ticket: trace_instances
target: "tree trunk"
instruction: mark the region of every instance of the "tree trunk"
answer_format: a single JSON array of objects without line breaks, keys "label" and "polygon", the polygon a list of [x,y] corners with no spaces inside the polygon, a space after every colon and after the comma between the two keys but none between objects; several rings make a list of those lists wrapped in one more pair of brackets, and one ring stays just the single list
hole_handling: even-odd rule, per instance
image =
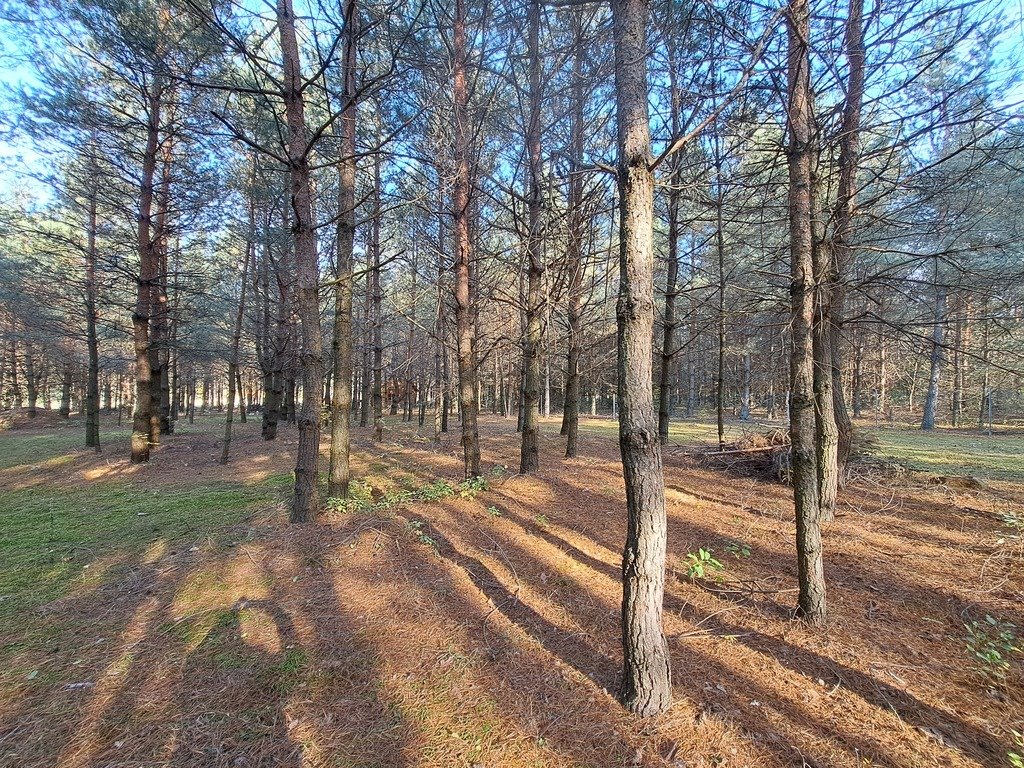
[{"label": "tree trunk", "polygon": [[622,637],[624,657],[620,699],[628,710],[644,717],[665,711],[671,705],[671,673],[668,645],[663,632],[662,619],[667,532],[662,461],[653,401],[651,348],[654,328],[653,273],[653,174],[651,170],[647,75],[646,71],[648,8],[647,0],[612,0],[614,35],[620,229],[620,291],[616,309],[618,333],[618,389],[620,398],[619,437],[627,499],[627,535],[623,557]]},{"label": "tree trunk", "polygon": [[139,271],[135,309],[133,313],[133,340],[136,368],[136,398],[131,441],[131,463],[148,462],[150,456],[153,410],[151,386],[152,374],[150,359],[150,318],[152,307],[152,291],[157,277],[158,263],[155,240],[152,236],[152,210],[154,194],[154,182],[159,144],[162,85],[158,82],[151,84],[148,109],[147,140],[143,154],[137,234],[137,245],[139,256]]},{"label": "tree trunk", "polygon": [[[98,172],[96,168],[95,145],[90,147],[87,207],[87,231],[85,275],[85,300],[88,365],[85,408],[86,422],[85,445],[100,450],[99,424],[99,355],[97,325],[98,321],[96,271],[97,255],[97,218]],[[110,386],[110,377],[107,377],[107,403],[109,412],[111,403]]]},{"label": "tree trunk", "polygon": [[318,295],[318,267],[316,232],[314,228],[311,175],[308,159],[299,53],[294,24],[294,15],[291,0],[278,0],[277,17],[284,68],[284,86],[282,90],[288,128],[288,156],[291,185],[290,201],[293,212],[292,231],[294,236],[296,277],[296,306],[301,328],[301,344],[299,360],[303,386],[302,412],[298,420],[299,435],[295,473],[294,499],[290,517],[293,523],[311,522],[315,520],[318,508],[318,467],[324,369]]},{"label": "tree trunk", "polygon": [[530,0],[528,15],[529,115],[525,139],[529,168],[527,201],[528,219],[528,237],[526,245],[528,285],[525,310],[526,326],[522,344],[525,374],[523,394],[524,404],[524,416],[521,444],[520,473],[524,474],[536,471],[539,467],[539,449],[540,351],[544,307],[542,284],[544,270],[543,257],[543,222],[541,178],[543,172],[541,157],[541,70],[539,46],[540,32],[540,0]]},{"label": "tree trunk", "polygon": [[71,405],[71,397],[73,382],[73,370],[70,362],[66,361],[63,366],[62,377],[61,396],[58,414],[61,418],[67,419],[70,415]]},{"label": "tree trunk", "polygon": [[853,260],[853,221],[857,206],[857,177],[860,161],[860,133],[865,74],[865,48],[863,40],[863,0],[850,0],[845,33],[846,54],[849,65],[848,83],[840,136],[839,177],[836,206],[832,272],[830,276],[831,292],[828,319],[830,338],[833,411],[837,433],[836,466],[837,481],[842,483],[851,450],[853,427],[843,393],[841,341],[845,310],[846,278]]},{"label": "tree trunk", "polygon": [[334,384],[331,405],[332,428],[328,496],[335,498],[347,498],[349,493],[353,361],[352,326],[353,266],[356,225],[356,159],[357,99],[356,78],[358,30],[358,9],[356,0],[346,0],[344,7],[345,36],[342,73],[344,105],[341,116],[341,156],[338,166],[339,195],[336,237],[337,254],[333,347],[334,367]]},{"label": "tree trunk", "polygon": [[944,360],[944,331],[946,319],[946,306],[947,296],[945,287],[940,284],[939,260],[936,258],[934,275],[936,290],[936,294],[932,336],[932,346],[930,358],[930,372],[921,425],[921,430],[930,430],[935,429],[941,371]]},{"label": "tree trunk", "polygon": [[810,15],[808,0],[791,0],[787,15],[788,53],[787,57],[789,145],[788,151],[791,266],[791,321],[792,329],[790,417],[790,433],[792,448],[792,473],[796,513],[798,574],[799,583],[798,612],[810,625],[823,625],[826,618],[826,598],[819,516],[819,503],[815,427],[813,324],[814,316],[814,249],[812,225],[811,152],[812,122],[810,96],[809,49]]},{"label": "tree trunk", "polygon": [[716,142],[716,240],[717,266],[718,270],[717,313],[717,335],[716,410],[719,450],[725,450],[724,416],[725,405],[724,400],[726,349],[725,304],[726,278],[724,259],[724,196],[722,180],[721,156]]},{"label": "tree trunk", "polygon": [[[676,355],[676,345],[675,334],[677,326],[675,305],[678,294],[678,272],[679,209],[681,192],[679,172],[679,153],[670,158],[671,168],[668,183],[667,216],[668,220],[668,240],[667,269],[659,383],[659,404],[658,429],[660,442],[664,445],[668,443],[671,414],[671,398],[670,375]],[[677,82],[677,67],[675,39],[674,35],[669,35],[668,75],[670,92],[672,137],[680,134],[681,95]]]},{"label": "tree trunk", "polygon": [[[152,411],[150,418],[150,441],[154,446],[159,444],[161,435],[170,433],[169,383],[168,378],[169,356],[170,350],[168,285],[169,249],[169,224],[171,201],[171,176],[173,161],[173,146],[174,136],[168,127],[168,134],[161,143],[161,180],[157,200],[157,211],[153,235],[156,264],[155,278],[151,287],[150,340],[151,391]],[[172,91],[168,111],[167,125],[174,126],[173,95]]]},{"label": "tree trunk", "polygon": [[742,421],[749,421],[751,414],[751,395],[752,361],[749,349],[745,349],[743,354],[742,361],[740,393],[740,411],[739,416]]},{"label": "tree trunk", "polygon": [[[255,202],[250,198],[249,209],[249,232],[241,275],[241,281],[238,305],[232,336],[228,369],[228,396],[224,438],[219,464],[227,465],[229,458],[233,417],[236,394],[236,386],[245,302],[249,263],[255,256],[254,228],[255,224]],[[255,190],[250,188],[249,195],[255,194]],[[252,182],[256,181],[254,172]]]},{"label": "tree trunk", "polygon": [[475,307],[471,300],[470,271],[473,258],[469,227],[470,185],[470,133],[467,112],[469,100],[467,77],[468,51],[464,0],[456,0],[453,42],[453,93],[455,170],[452,198],[456,257],[454,294],[456,315],[459,380],[459,398],[465,478],[472,478],[481,475],[480,447],[477,420],[477,391]]},{"label": "tree trunk", "polygon": [[370,256],[372,260],[369,288],[371,295],[372,375],[372,390],[373,440],[380,443],[383,439],[383,351],[382,328],[382,292],[380,279],[381,263],[380,252],[381,198],[380,157],[379,153],[374,155],[374,179],[373,210],[371,221]]}]

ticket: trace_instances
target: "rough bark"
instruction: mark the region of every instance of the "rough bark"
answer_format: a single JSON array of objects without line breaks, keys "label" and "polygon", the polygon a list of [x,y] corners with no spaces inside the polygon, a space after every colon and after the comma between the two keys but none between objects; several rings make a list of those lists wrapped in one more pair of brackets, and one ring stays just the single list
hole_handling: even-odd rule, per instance
[{"label": "rough bark", "polygon": [[823,625],[826,618],[826,598],[820,528],[817,466],[815,444],[814,357],[813,347],[814,283],[811,173],[812,151],[811,147],[812,125],[810,94],[809,51],[810,14],[808,0],[791,0],[787,15],[788,128],[789,132],[788,162],[789,180],[788,202],[791,258],[791,309],[792,347],[790,361],[790,433],[792,448],[792,471],[797,529],[796,540],[799,584],[798,613],[811,625]]},{"label": "rough bark", "polygon": [[829,313],[832,358],[831,363],[833,408],[837,431],[837,475],[840,483],[843,479],[851,448],[853,427],[843,393],[842,374],[841,336],[845,317],[845,284],[853,257],[853,222],[857,207],[857,178],[861,152],[860,143],[861,121],[865,76],[865,49],[863,37],[863,0],[850,0],[845,32],[846,55],[849,66],[849,71],[840,137],[838,194],[836,204],[831,305]]},{"label": "rough bark", "polygon": [[529,114],[525,139],[529,170],[527,202],[528,230],[526,247],[528,284],[525,309],[526,319],[522,348],[525,375],[523,392],[524,414],[521,442],[520,473],[535,472],[539,467],[540,347],[543,330],[544,305],[542,287],[544,269],[543,258],[543,222],[541,178],[543,171],[541,163],[541,71],[539,45],[540,29],[540,0],[530,0],[528,18]]},{"label": "rough bark", "polygon": [[135,307],[133,313],[133,341],[136,369],[136,392],[131,441],[131,463],[149,462],[151,445],[151,422],[154,412],[151,392],[152,376],[150,357],[150,317],[152,306],[152,291],[157,276],[158,260],[153,232],[153,217],[154,183],[159,145],[162,87],[159,80],[150,85],[147,121],[147,138],[143,154],[140,182],[139,210],[136,242],[139,258],[139,269]]},{"label": "rough bark", "polygon": [[339,197],[336,236],[337,259],[335,279],[334,333],[332,342],[334,382],[331,403],[331,445],[328,487],[328,497],[347,498],[349,493],[352,392],[352,326],[353,264],[356,223],[356,134],[357,126],[356,79],[358,24],[358,8],[356,0],[346,0],[344,7],[345,38],[342,61],[343,96],[344,104],[341,116],[341,156],[338,166]]},{"label": "rough bark", "polygon": [[468,49],[464,0],[456,0],[453,42],[453,94],[455,171],[452,196],[454,240],[456,254],[454,289],[459,380],[459,397],[465,477],[469,478],[479,476],[481,471],[479,436],[477,423],[476,314],[472,303],[470,274],[473,254],[469,223],[470,207],[470,133],[467,116],[469,97],[467,77]]},{"label": "rough bark", "polygon": [[614,38],[620,230],[620,287],[617,305],[618,351],[619,438],[627,500],[627,534],[623,557],[622,635],[623,647],[623,672],[619,699],[628,710],[644,717],[665,711],[671,704],[671,673],[668,647],[662,624],[666,542],[667,537],[662,460],[653,400],[651,347],[654,327],[653,273],[653,175],[651,168],[646,61],[647,0],[612,0]]},{"label": "rough bark", "polygon": [[298,417],[299,432],[291,522],[298,523],[314,521],[318,510],[318,475],[321,410],[322,406],[324,369],[318,295],[318,270],[316,232],[314,228],[311,177],[308,157],[300,59],[291,0],[278,0],[277,18],[283,61],[284,79],[282,92],[288,129],[287,151],[291,186],[290,201],[293,215],[292,220],[296,276],[296,307],[301,329],[301,344],[299,359],[303,390],[301,412]]}]

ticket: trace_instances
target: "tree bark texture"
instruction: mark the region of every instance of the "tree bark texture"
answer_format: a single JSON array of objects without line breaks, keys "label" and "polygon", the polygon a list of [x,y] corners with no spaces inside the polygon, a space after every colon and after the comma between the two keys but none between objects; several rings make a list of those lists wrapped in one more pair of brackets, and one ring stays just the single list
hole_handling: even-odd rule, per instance
[{"label": "tree bark texture", "polygon": [[648,9],[647,0],[612,0],[614,39],[620,221],[620,285],[617,305],[618,353],[619,437],[627,499],[627,536],[624,549],[622,616],[623,672],[619,699],[628,710],[644,717],[665,711],[671,704],[671,673],[668,647],[662,624],[667,529],[662,461],[652,389],[652,347],[654,326],[653,243],[653,174],[651,170],[647,74],[646,70]]}]

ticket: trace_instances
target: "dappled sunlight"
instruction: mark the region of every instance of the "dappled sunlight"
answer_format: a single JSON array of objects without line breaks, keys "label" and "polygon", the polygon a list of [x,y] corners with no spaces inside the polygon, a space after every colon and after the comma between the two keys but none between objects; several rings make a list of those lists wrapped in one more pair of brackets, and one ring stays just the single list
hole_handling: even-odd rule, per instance
[{"label": "dappled sunlight", "polygon": [[135,648],[146,640],[160,611],[160,600],[152,596],[137,607],[122,634],[114,654],[115,658],[95,680],[72,683],[69,685],[81,685],[88,700],[84,706],[73,736],[61,754],[59,764],[75,768],[87,766],[99,750],[109,748],[109,744],[103,743],[101,735],[101,721],[124,689],[128,673],[136,659]]},{"label": "dappled sunlight", "polygon": [[[33,536],[49,537],[48,504],[89,514],[60,512],[56,523],[103,525],[110,531],[46,564],[37,583],[62,596],[28,619],[62,628],[8,657],[21,681],[5,676],[1,721],[38,729],[49,707],[61,706],[71,715],[17,754],[50,756],[26,762],[98,768],[108,763],[209,764],[214,748],[224,761],[261,755],[283,766],[320,766],[343,754],[352,762],[405,768],[465,764],[586,768],[596,765],[672,765],[666,754],[744,767],[801,764],[860,766],[863,755],[901,765],[930,764],[977,768],[992,748],[993,723],[1010,715],[987,702],[962,649],[963,616],[995,615],[1024,623],[1013,601],[1024,585],[1004,561],[990,557],[1007,500],[941,487],[849,488],[825,537],[832,620],[824,635],[791,620],[796,584],[791,500],[785,487],[675,463],[665,467],[669,541],[664,626],[673,659],[674,706],[654,721],[635,721],[614,702],[621,655],[619,629],[621,550],[625,521],[621,474],[614,442],[588,436],[581,459],[557,459],[557,439],[544,440],[548,468],[528,477],[498,471],[479,489],[418,502],[402,495],[443,479],[458,484],[460,462],[392,425],[387,446],[360,445],[353,464],[372,499],[358,512],[331,511],[313,526],[287,526],[284,499],[290,491],[291,460],[242,433],[231,466],[208,470],[183,492],[180,479],[137,492],[100,485],[34,501]],[[245,522],[207,531],[169,525],[176,519],[192,520],[199,504],[210,519],[247,509]],[[485,441],[485,463],[515,453],[514,422]],[[692,579],[687,555],[709,547],[724,568]],[[950,578],[951,565],[993,578],[994,590],[979,591],[975,580]],[[244,486],[241,476],[267,477]]]},{"label": "dappled sunlight", "polygon": [[263,609],[250,607],[244,599],[239,605],[238,612],[239,636],[247,644],[264,652],[271,654],[280,652],[284,646],[278,627],[271,616]]}]

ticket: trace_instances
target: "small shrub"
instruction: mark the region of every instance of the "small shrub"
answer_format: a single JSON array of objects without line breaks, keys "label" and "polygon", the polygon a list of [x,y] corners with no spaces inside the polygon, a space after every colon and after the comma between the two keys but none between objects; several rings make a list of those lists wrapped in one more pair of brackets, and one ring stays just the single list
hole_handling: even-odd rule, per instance
[{"label": "small shrub", "polygon": [[979,671],[1000,681],[1004,680],[1010,668],[1013,654],[1022,651],[1016,632],[1016,626],[1011,623],[999,620],[987,614],[983,621],[975,620],[965,624],[967,635],[966,643],[968,652],[977,663]]},{"label": "small shrub", "polygon": [[687,576],[692,580],[698,578],[705,578],[708,572],[724,570],[724,566],[719,560],[715,559],[711,550],[700,547],[697,553],[688,553],[686,557],[687,565]]},{"label": "small shrub", "polygon": [[729,543],[726,547],[727,552],[737,558],[745,559],[750,557],[751,551],[750,546],[742,542],[735,541]]},{"label": "small shrub", "polygon": [[411,519],[405,525],[406,529],[414,535],[420,543],[433,549],[437,548],[437,542],[428,535],[424,529],[424,522],[419,520]]},{"label": "small shrub", "polygon": [[1011,768],[1024,768],[1024,734],[1014,730],[1011,732],[1013,740],[1013,749],[1007,755]]},{"label": "small shrub", "polygon": [[436,501],[453,496],[455,492],[455,490],[451,483],[444,479],[431,482],[424,485],[417,491],[416,496],[419,500],[426,501]]},{"label": "small shrub", "polygon": [[459,486],[458,491],[460,498],[469,499],[473,499],[479,493],[488,490],[488,482],[485,477],[479,476],[463,481]]},{"label": "small shrub", "polygon": [[359,480],[352,480],[349,485],[349,494],[347,498],[328,498],[326,504],[329,509],[343,513],[352,513],[371,509],[374,505],[372,497],[372,487],[369,483]]},{"label": "small shrub", "polygon": [[500,517],[502,513],[498,507],[493,505],[486,508],[489,515],[495,518]]}]

